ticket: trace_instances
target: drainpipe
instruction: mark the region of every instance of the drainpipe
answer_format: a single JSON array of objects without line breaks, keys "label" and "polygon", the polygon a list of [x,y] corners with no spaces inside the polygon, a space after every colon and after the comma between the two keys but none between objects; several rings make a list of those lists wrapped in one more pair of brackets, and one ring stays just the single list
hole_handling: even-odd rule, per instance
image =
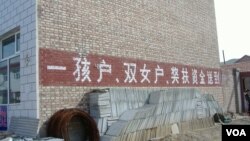
[{"label": "drainpipe", "polygon": [[236,112],[238,113],[242,113],[242,105],[241,96],[240,81],[240,73],[239,69],[235,68],[233,69],[234,83],[235,96]]},{"label": "drainpipe", "polygon": [[224,50],[222,50],[223,57],[224,65],[226,64],[225,61],[225,57]]}]

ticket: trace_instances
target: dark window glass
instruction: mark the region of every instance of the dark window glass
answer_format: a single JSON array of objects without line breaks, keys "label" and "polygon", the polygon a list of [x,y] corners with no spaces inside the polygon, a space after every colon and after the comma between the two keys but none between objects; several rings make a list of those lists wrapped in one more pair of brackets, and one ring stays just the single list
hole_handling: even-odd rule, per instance
[{"label": "dark window glass", "polygon": [[3,61],[5,62],[0,62],[0,104],[7,104],[8,86],[8,82],[7,71],[8,70],[7,67],[7,61]]},{"label": "dark window glass", "polygon": [[20,101],[20,57],[18,56],[16,57],[15,57],[11,59],[10,58],[9,64],[10,62],[9,67],[9,80],[10,84],[9,89],[9,95],[10,93],[9,97],[10,103],[19,103]]}]

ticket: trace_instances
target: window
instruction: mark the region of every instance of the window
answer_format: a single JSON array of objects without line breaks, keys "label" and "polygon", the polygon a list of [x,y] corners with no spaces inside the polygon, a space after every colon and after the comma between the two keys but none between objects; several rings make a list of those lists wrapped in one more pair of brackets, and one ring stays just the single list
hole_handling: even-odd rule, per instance
[{"label": "window", "polygon": [[20,58],[19,54],[20,48],[20,33],[16,33],[16,34],[10,36],[2,40],[1,41],[0,45],[1,49],[0,70],[0,104],[7,104],[20,103]]},{"label": "window", "polygon": [[15,53],[19,51],[20,47],[20,33],[13,35],[2,41],[2,58],[5,58],[15,54]]}]

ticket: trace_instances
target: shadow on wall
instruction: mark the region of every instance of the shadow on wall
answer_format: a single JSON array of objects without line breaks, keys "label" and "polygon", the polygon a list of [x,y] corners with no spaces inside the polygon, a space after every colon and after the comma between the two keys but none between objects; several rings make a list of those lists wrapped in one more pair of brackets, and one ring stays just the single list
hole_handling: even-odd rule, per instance
[{"label": "shadow on wall", "polygon": [[237,69],[233,69],[233,74],[234,78],[233,76],[234,80],[233,78],[234,82],[234,86],[235,96],[235,101],[236,111],[237,113],[241,113],[242,111],[242,107],[240,107],[241,103],[241,99],[240,84],[240,73]]},{"label": "shadow on wall", "polygon": [[[229,82],[230,80],[228,79],[224,80],[225,85],[224,83],[223,89],[225,105],[224,104],[226,112],[233,112],[240,113],[242,112],[241,101],[240,83],[240,79],[239,72],[237,69],[233,69],[232,72],[233,73],[228,73],[224,74],[224,77],[229,78],[227,77],[232,77],[233,79],[232,85],[228,85],[230,84]],[[231,89],[231,87],[233,88],[231,92],[227,93],[227,91],[225,91],[226,88]]]},{"label": "shadow on wall", "polygon": [[234,112],[230,110],[233,110],[231,109],[233,101],[234,102],[236,102],[234,98],[236,95],[233,89],[230,94],[230,99],[229,97],[228,104],[226,106],[226,110],[229,112]]},{"label": "shadow on wall", "polygon": [[88,109],[89,109],[87,104],[88,102],[87,101],[87,97],[88,93],[92,93],[91,92],[87,92],[81,99],[78,104],[77,104],[75,108],[77,108],[85,111],[89,113]]},{"label": "shadow on wall", "polygon": [[[74,108],[79,109],[81,110],[87,113],[88,113],[90,112],[86,109],[89,109],[87,103],[88,103],[87,100],[87,94],[93,92],[91,91],[89,92],[82,92],[85,94],[81,97],[79,97],[79,102],[74,106],[70,108]],[[52,114],[46,121],[42,123],[41,121],[40,123],[41,125],[40,126],[39,133],[38,131],[39,137],[43,138],[41,137],[46,137],[48,136],[47,131],[48,124],[51,117],[57,112],[59,111],[55,111],[55,113],[50,113]],[[58,110],[64,109],[66,108],[62,107]]]}]

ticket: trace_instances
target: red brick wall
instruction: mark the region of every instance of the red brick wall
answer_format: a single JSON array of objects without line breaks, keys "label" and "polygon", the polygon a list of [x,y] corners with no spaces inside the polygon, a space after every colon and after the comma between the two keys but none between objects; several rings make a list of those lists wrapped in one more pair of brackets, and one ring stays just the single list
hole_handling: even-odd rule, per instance
[{"label": "red brick wall", "polygon": [[207,68],[203,67],[191,66],[180,64],[176,64],[159,62],[140,60],[136,59],[122,58],[89,54],[85,58],[77,56],[77,53],[67,52],[49,49],[40,49],[40,79],[40,84],[46,86],[90,86],[95,87],[104,86],[119,87],[117,86],[132,87],[209,87],[220,86],[221,82],[220,83],[221,73],[219,69]]}]

